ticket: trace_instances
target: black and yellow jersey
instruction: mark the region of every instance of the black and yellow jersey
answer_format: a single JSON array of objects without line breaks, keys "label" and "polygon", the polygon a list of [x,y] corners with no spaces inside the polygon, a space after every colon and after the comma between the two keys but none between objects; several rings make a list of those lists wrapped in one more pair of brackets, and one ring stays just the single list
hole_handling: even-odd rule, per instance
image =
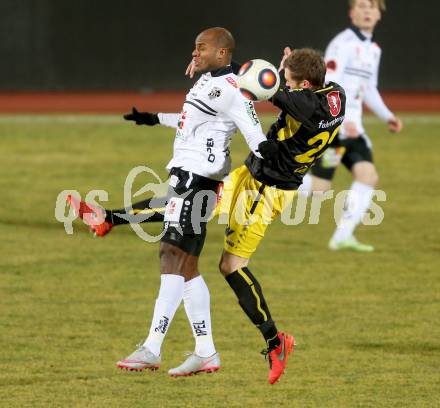
[{"label": "black and yellow jersey", "polygon": [[330,82],[320,89],[297,89],[293,90],[281,89],[273,96],[272,103],[282,110],[274,124],[272,124],[267,134],[267,138],[278,141],[278,159],[269,161],[259,158],[251,152],[245,163],[253,177],[264,184],[287,190],[297,189],[301,184],[304,175],[313,164],[323,153],[336,136],[344,119],[346,99],[344,89],[334,82]]}]

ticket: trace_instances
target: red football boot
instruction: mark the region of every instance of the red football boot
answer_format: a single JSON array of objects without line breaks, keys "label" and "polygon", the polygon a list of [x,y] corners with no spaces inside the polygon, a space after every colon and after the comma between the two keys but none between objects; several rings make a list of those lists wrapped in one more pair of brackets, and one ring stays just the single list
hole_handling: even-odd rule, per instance
[{"label": "red football boot", "polygon": [[269,374],[269,383],[274,384],[280,377],[284,372],[286,367],[289,354],[294,350],[295,340],[293,336],[286,333],[279,332],[278,336],[280,340],[280,345],[275,349],[268,352],[262,352],[268,356],[270,369]]},{"label": "red football boot", "polygon": [[113,225],[105,220],[105,214],[101,208],[76,199],[73,196],[69,195],[67,197],[67,201],[71,206],[76,214],[79,218],[83,219],[84,223],[89,226],[92,232],[97,236],[103,236],[107,234],[111,229]]},{"label": "red football boot", "polygon": [[103,237],[104,236],[109,233],[113,226],[113,224],[109,222],[105,221],[104,222],[98,225],[90,225],[90,228],[93,233],[94,231],[95,236]]}]

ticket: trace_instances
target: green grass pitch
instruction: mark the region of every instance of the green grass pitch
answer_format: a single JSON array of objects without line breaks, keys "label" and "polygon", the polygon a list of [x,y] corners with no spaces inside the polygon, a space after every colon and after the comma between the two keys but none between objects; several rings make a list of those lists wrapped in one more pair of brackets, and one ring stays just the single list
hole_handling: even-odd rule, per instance
[{"label": "green grass pitch", "polygon": [[[406,126],[400,135],[389,135],[383,124],[369,117],[366,125],[374,144],[375,159],[380,175],[380,188],[387,193],[387,201],[380,204],[386,216],[381,226],[362,226],[357,232],[358,238],[377,247],[373,254],[331,253],[325,248],[334,226],[331,201],[324,202],[319,225],[284,226],[279,221],[272,225],[250,266],[262,285],[278,327],[296,335],[297,348],[281,381],[272,387],[267,382],[267,364],[259,353],[265,344],[240,309],[229,287],[217,271],[224,226],[210,222],[207,242],[201,258],[201,270],[211,291],[214,337],[224,365],[218,373],[179,379],[168,378],[167,370],[183,361],[185,351],[193,350],[193,338],[182,307],[178,310],[164,344],[162,368],[157,372],[131,373],[118,370],[114,362],[130,353],[146,335],[159,283],[158,245],[141,241],[129,227],[120,227],[103,239],[93,238],[81,222],[74,221],[74,235],[68,235],[54,216],[56,196],[64,189],[77,189],[83,196],[92,189],[108,190],[110,207],[120,207],[123,200],[123,185],[130,168],[146,164],[166,179],[165,166],[172,152],[173,130],[165,128],[137,127],[114,116],[89,116],[85,115],[5,116],[0,116],[0,330],[0,407],[394,407],[435,407],[440,405],[440,260],[439,185],[440,117],[433,115],[403,115]],[[247,148],[238,134],[233,143],[234,166],[241,164]],[[348,188],[351,177],[341,166],[335,180],[335,191]],[[149,225],[147,231],[158,232],[160,225]]]}]

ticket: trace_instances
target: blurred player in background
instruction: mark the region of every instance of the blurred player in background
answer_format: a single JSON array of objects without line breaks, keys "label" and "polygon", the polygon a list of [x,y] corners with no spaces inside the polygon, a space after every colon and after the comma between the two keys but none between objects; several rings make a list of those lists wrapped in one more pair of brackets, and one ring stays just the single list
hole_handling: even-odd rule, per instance
[{"label": "blurred player in background", "polygon": [[[329,43],[325,55],[327,70],[326,79],[340,84],[346,91],[347,100],[346,117],[339,136],[306,176],[300,190],[308,195],[312,192],[324,192],[330,189],[337,166],[342,162],[352,173],[353,183],[348,194],[342,217],[329,243],[329,249],[334,250],[350,249],[355,251],[370,252],[374,250],[373,246],[360,243],[354,236],[355,229],[370,206],[373,191],[378,181],[377,171],[373,163],[372,144],[364,129],[362,121],[363,103],[380,118],[387,123],[390,132],[399,132],[402,128],[401,120],[387,108],[377,88],[381,50],[374,40],[373,35],[374,30],[381,17],[381,12],[385,10],[385,0],[349,0],[349,14],[352,25],[340,33]],[[290,48],[284,52],[289,53]]]}]

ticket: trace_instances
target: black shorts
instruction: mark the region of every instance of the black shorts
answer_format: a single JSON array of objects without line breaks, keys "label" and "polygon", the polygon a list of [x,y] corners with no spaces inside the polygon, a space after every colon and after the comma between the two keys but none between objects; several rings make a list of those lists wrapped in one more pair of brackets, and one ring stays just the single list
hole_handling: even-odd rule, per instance
[{"label": "black shorts", "polygon": [[[339,159],[349,171],[357,163],[362,161],[373,162],[373,157],[371,148],[367,144],[366,139],[360,135],[360,137],[341,140],[337,139],[330,146],[324,154],[314,165],[310,170],[311,174],[314,176],[328,180],[332,180],[339,162],[336,158],[339,156]],[[332,161],[331,155],[335,155]]]},{"label": "black shorts", "polygon": [[191,255],[199,256],[203,247],[206,235],[206,224],[217,202],[217,194],[222,182],[204,177],[178,168],[172,168],[170,172],[169,186],[167,196],[167,204],[164,216],[164,228],[165,232],[161,241],[174,245]]}]

